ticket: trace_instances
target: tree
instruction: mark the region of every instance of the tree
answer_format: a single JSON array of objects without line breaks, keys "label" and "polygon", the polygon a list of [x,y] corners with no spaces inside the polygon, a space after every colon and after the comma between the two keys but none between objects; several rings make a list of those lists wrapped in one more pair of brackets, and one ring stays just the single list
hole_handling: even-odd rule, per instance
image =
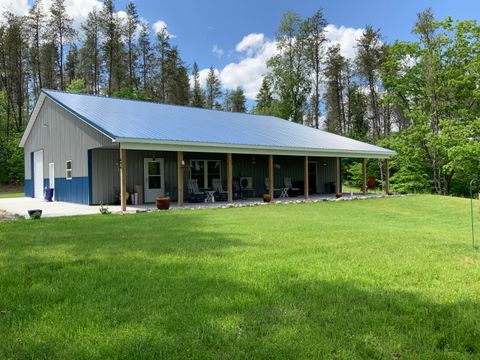
[{"label": "tree", "polygon": [[357,42],[357,55],[355,60],[358,74],[362,77],[366,79],[369,88],[370,104],[372,116],[372,134],[374,139],[378,139],[383,134],[389,134],[390,130],[389,125],[389,121],[384,119],[382,124],[379,96],[377,90],[379,86],[379,80],[380,72],[385,52],[385,45],[382,43],[379,30],[374,30],[371,26],[367,26],[362,35]]},{"label": "tree", "polygon": [[224,110],[232,112],[239,112],[243,113],[246,112],[246,98],[243,90],[241,87],[237,87],[236,89],[225,94],[224,105]]},{"label": "tree", "polygon": [[88,93],[98,94],[100,91],[101,65],[100,51],[101,53],[100,43],[101,31],[100,16],[95,9],[89,13],[85,23],[82,26],[85,38],[83,46],[80,51],[81,55],[85,86]]},{"label": "tree", "polygon": [[320,107],[320,103],[321,97],[320,92],[322,68],[321,69],[324,46],[327,41],[325,34],[325,28],[327,24],[323,14],[323,11],[320,9],[311,17],[305,20],[302,25],[302,33],[301,35],[305,42],[305,48],[308,64],[313,74],[313,82],[312,86],[313,90],[313,94],[311,100],[312,111],[315,128],[319,129]]},{"label": "tree", "polygon": [[199,70],[198,66],[196,62],[194,62],[192,68],[193,86],[191,98],[191,106],[196,107],[203,108],[205,105],[205,99],[203,91],[200,84],[199,76]]},{"label": "tree", "polygon": [[273,88],[279,99],[279,115],[285,119],[289,119],[298,123],[303,123],[304,108],[311,89],[310,70],[306,53],[306,43],[301,31],[302,29],[302,21],[296,13],[290,12],[286,12],[283,17],[277,32],[276,38],[278,53],[268,60],[267,65],[269,69],[269,78],[271,79]]},{"label": "tree", "polygon": [[127,46],[128,62],[128,85],[131,87],[137,87],[137,81],[135,72],[137,61],[137,50],[134,43],[134,39],[137,28],[139,24],[139,18],[136,7],[135,3],[130,1],[127,5],[127,14],[125,28],[126,42]]},{"label": "tree", "polygon": [[185,64],[181,58],[177,47],[174,46],[166,52],[163,70],[164,77],[165,101],[166,103],[180,105],[189,105],[190,90],[188,72],[188,70]]},{"label": "tree", "polygon": [[341,134],[345,134],[347,125],[347,120],[345,108],[346,75],[348,72],[348,61],[340,54],[340,45],[336,44],[328,48],[324,64],[325,66],[325,76],[327,80],[327,88],[324,97],[325,97],[327,112],[327,117],[326,128],[330,131]]},{"label": "tree", "polygon": [[69,85],[71,81],[75,80],[78,76],[80,72],[79,65],[79,54],[77,46],[74,42],[70,47],[69,52],[68,50],[67,58],[65,66],[66,78],[66,84]]},{"label": "tree", "polygon": [[267,76],[263,76],[262,83],[256,98],[256,105],[253,111],[257,114],[265,114],[274,115],[271,113],[273,102],[273,98],[270,83]]},{"label": "tree", "polygon": [[30,65],[33,81],[33,91],[35,96],[38,96],[43,85],[42,83],[41,60],[41,45],[44,35],[45,15],[42,4],[42,0],[36,0],[28,13],[27,22],[29,30],[30,40]]},{"label": "tree", "polygon": [[104,0],[102,10],[100,15],[101,19],[101,27],[103,38],[103,57],[106,64],[107,72],[108,86],[107,94],[112,96],[112,93],[122,87],[124,76],[123,45],[121,41],[121,28],[118,17],[115,11],[113,0]]},{"label": "tree", "polygon": [[212,65],[209,69],[208,75],[206,81],[206,108],[211,109],[217,108],[219,107],[217,99],[222,95],[220,78],[219,79]]},{"label": "tree", "polygon": [[154,58],[153,49],[151,45],[150,38],[149,23],[142,23],[138,39],[138,47],[140,62],[140,72],[143,92],[149,97],[152,95],[151,80],[152,73],[154,66]]},{"label": "tree", "polygon": [[64,73],[64,46],[72,39],[75,34],[73,27],[73,20],[71,19],[66,11],[65,4],[65,0],[53,0],[50,10],[50,16],[49,27],[53,38],[53,42],[58,50],[58,62],[60,85],[61,90],[65,90]]},{"label": "tree", "polygon": [[156,44],[155,46],[157,54],[158,73],[157,80],[157,97],[159,102],[164,103],[166,102],[167,95],[166,94],[166,62],[167,54],[171,47],[169,41],[169,36],[166,28],[162,28],[156,35]]}]

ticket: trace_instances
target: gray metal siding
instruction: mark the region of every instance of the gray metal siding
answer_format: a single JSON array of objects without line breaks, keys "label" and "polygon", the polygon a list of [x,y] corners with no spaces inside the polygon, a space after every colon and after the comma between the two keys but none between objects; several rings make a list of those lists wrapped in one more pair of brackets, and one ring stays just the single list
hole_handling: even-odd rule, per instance
[{"label": "gray metal siding", "polygon": [[30,153],[39,150],[44,150],[44,178],[48,178],[48,167],[51,162],[55,163],[55,177],[65,178],[67,160],[72,160],[73,172],[73,177],[83,177],[88,176],[88,165],[87,150],[111,144],[111,140],[58,105],[51,100],[47,98],[44,102],[36,120],[24,146],[25,162],[25,179],[31,179],[31,163]]}]

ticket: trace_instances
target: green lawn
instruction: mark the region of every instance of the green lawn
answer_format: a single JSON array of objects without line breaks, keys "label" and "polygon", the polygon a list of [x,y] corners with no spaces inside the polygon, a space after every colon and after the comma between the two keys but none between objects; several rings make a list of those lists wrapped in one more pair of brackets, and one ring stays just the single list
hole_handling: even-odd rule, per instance
[{"label": "green lawn", "polygon": [[421,359],[480,358],[480,251],[470,248],[469,200],[431,196],[409,196],[358,201],[263,206],[244,208],[174,211],[144,214],[97,216],[16,221],[0,224],[0,359],[215,358],[309,358]]},{"label": "green lawn", "polygon": [[0,199],[3,198],[13,198],[26,196],[24,194],[23,188],[22,186],[14,185],[8,185],[0,184]]}]

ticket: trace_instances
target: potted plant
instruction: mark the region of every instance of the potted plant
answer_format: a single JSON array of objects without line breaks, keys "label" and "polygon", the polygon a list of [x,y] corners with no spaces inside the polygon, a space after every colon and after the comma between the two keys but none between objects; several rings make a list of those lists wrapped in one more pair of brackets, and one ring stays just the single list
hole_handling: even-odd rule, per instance
[{"label": "potted plant", "polygon": [[157,197],[156,202],[157,209],[161,210],[165,210],[169,209],[170,205],[171,199],[168,192],[162,197]]},{"label": "potted plant", "polygon": [[338,199],[342,197],[342,193],[336,193],[336,198]]},{"label": "potted plant", "polygon": [[266,193],[264,194],[263,195],[263,200],[264,202],[268,203],[270,202],[272,198],[270,194]]},{"label": "potted plant", "polygon": [[36,220],[40,219],[42,214],[42,210],[40,209],[31,209],[33,210],[28,210],[28,215],[29,215],[31,219]]}]

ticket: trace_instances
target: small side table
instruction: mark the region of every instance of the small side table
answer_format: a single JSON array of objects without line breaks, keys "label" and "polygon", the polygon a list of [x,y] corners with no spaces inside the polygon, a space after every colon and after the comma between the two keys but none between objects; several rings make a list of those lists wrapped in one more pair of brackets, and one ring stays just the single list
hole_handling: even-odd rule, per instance
[{"label": "small side table", "polygon": [[215,191],[213,190],[206,190],[205,193],[206,193],[206,197],[205,202],[210,202],[214,203],[215,201],[214,195]]},{"label": "small side table", "polygon": [[288,192],[289,188],[281,188],[281,192],[279,197],[282,198],[289,198]]}]

